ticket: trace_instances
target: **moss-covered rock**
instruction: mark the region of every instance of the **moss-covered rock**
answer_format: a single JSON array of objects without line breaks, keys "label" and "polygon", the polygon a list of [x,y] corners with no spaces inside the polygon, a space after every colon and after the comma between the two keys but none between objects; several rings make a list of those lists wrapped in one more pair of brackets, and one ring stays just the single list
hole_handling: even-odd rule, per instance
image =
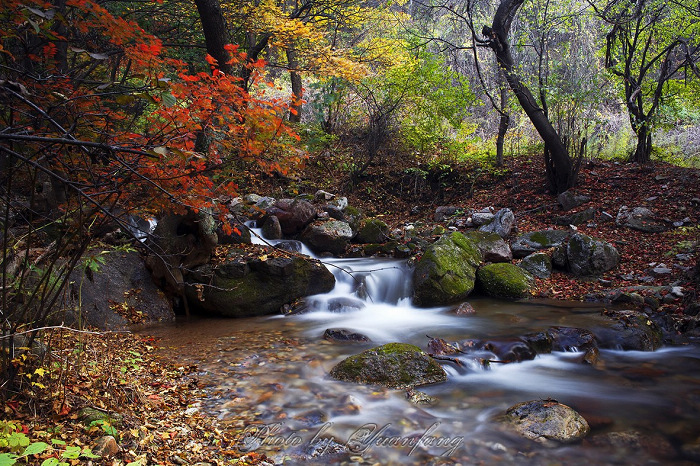
[{"label": "moss-covered rock", "polygon": [[475,244],[459,232],[454,232],[443,237],[428,247],[414,270],[414,300],[417,305],[429,306],[449,304],[464,301],[474,288],[475,278],[475,269],[482,260],[481,253]]},{"label": "moss-covered rock", "polygon": [[381,346],[366,350],[359,354],[346,358],[335,366],[330,372],[330,376],[338,380],[350,382],[372,384],[398,389],[403,389],[447,381],[447,376],[443,368],[417,346],[403,343],[390,343]]},{"label": "moss-covered rock", "polygon": [[549,255],[542,253],[533,253],[522,260],[519,266],[533,276],[540,278],[548,278],[552,272],[552,260]]},{"label": "moss-covered rock", "polygon": [[270,258],[263,260],[246,256],[245,251],[233,249],[226,260],[216,265],[209,264],[196,268],[187,278],[185,289],[186,295],[191,307],[210,313],[231,317],[238,317],[273,314],[279,312],[282,306],[304,296],[328,292],[334,287],[335,281],[332,273],[317,260],[299,256]]},{"label": "moss-covered rock", "polygon": [[376,218],[367,218],[360,222],[357,234],[355,238],[356,242],[365,244],[368,243],[382,243],[386,242],[389,236],[389,228],[387,224],[381,220]]},{"label": "moss-covered rock", "polygon": [[520,236],[512,243],[511,247],[514,257],[519,258],[525,257],[533,253],[541,250],[559,246],[563,244],[571,233],[561,230],[544,230],[526,233]]},{"label": "moss-covered rock", "polygon": [[508,263],[499,263],[482,266],[477,271],[477,278],[479,285],[484,292],[490,296],[509,299],[519,299],[527,296],[533,284],[533,279],[526,271],[515,265]]},{"label": "moss-covered rock", "polygon": [[512,253],[510,248],[508,245],[498,234],[479,231],[473,231],[465,233],[465,236],[474,242],[482,254],[484,262],[508,262],[512,260]]}]

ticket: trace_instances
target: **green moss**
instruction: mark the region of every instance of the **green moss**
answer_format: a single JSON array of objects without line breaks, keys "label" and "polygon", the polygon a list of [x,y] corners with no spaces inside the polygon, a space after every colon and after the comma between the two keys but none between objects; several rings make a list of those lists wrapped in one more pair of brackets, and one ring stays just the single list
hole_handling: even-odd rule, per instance
[{"label": "green moss", "polygon": [[512,299],[517,299],[527,296],[532,284],[532,277],[520,268],[510,263],[498,263],[486,265],[478,269],[477,274],[477,278],[481,287],[488,295],[501,298]]},{"label": "green moss", "polygon": [[546,247],[550,244],[550,240],[548,239],[546,235],[541,232],[534,232],[534,233],[530,235],[530,240],[538,244],[542,247]]}]

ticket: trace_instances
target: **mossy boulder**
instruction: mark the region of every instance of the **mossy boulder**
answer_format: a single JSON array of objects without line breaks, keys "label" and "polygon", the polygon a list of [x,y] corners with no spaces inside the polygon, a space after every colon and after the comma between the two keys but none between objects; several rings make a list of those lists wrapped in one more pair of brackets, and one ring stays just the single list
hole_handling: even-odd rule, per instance
[{"label": "mossy boulder", "polygon": [[548,444],[554,442],[569,443],[577,441],[585,437],[589,433],[590,428],[587,422],[581,415],[571,408],[554,400],[537,400],[524,402],[514,405],[506,411],[505,418],[508,423],[513,426],[519,434],[536,442]]},{"label": "mossy boulder", "polygon": [[482,260],[481,252],[474,243],[459,232],[454,232],[443,237],[428,247],[414,270],[414,300],[417,305],[430,306],[450,304],[464,301],[474,288],[476,268]]},{"label": "mossy boulder", "polygon": [[225,260],[217,264],[209,264],[196,268],[187,278],[185,289],[186,296],[191,307],[208,313],[231,317],[241,317],[273,314],[279,312],[281,307],[302,297],[331,291],[335,284],[335,279],[332,273],[317,260],[301,256],[267,258],[263,260],[257,255],[251,258],[242,250],[233,249]]},{"label": "mossy boulder", "polygon": [[533,253],[523,259],[519,265],[523,269],[533,276],[540,278],[548,278],[552,272],[552,260],[549,255],[542,253]]},{"label": "mossy boulder", "polygon": [[348,357],[336,365],[330,372],[330,376],[338,380],[350,382],[379,385],[396,389],[405,389],[435,383],[447,381],[447,376],[444,370],[437,362],[416,346],[403,343],[390,343],[381,346],[366,350],[356,355]]},{"label": "mossy boulder", "polygon": [[390,234],[388,225],[380,219],[374,218],[368,218],[361,221],[355,239],[356,242],[365,244],[370,243],[382,243],[386,242]]},{"label": "mossy boulder", "polygon": [[610,244],[576,232],[570,239],[566,247],[566,256],[569,269],[575,276],[592,276],[599,275],[614,268],[618,265],[620,258],[619,254],[615,247]]},{"label": "mossy boulder", "polygon": [[526,271],[515,265],[508,263],[498,263],[482,266],[477,271],[477,278],[479,285],[484,292],[490,296],[508,299],[519,299],[527,296],[533,284],[533,279]]}]

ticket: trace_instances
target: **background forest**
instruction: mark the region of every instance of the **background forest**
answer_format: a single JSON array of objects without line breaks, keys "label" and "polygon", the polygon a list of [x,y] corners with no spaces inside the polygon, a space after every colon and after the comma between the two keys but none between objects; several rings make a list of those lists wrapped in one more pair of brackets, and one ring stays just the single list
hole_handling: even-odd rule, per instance
[{"label": "background forest", "polygon": [[[335,185],[372,195],[372,185],[361,185],[373,167],[395,166],[415,184],[440,182],[443,188],[469,190],[469,185],[449,186],[449,175],[456,166],[473,173],[471,189],[480,173],[505,174],[513,157],[532,157],[541,161],[543,188],[555,195],[575,186],[580,169],[586,161],[603,159],[649,167],[659,161],[700,169],[700,3],[669,0],[614,0],[390,1],[318,0],[292,1],[157,0],[151,1],[73,0],[4,0],[0,12],[0,291],[3,396],[43,388],[26,359],[18,359],[15,347],[30,347],[56,307],[69,276],[76,267],[98,271],[102,258],[89,248],[115,228],[140,234],[134,219],[206,209],[223,218],[222,201],[281,179],[289,196],[312,188],[304,173],[319,173]],[[15,429],[6,425],[0,431],[0,447]]]}]

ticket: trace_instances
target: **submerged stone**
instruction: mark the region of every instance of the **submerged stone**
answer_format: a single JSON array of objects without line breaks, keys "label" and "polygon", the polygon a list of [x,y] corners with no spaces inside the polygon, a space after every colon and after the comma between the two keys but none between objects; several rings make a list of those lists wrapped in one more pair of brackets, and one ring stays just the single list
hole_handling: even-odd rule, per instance
[{"label": "submerged stone", "polygon": [[508,423],[513,426],[518,433],[527,438],[540,443],[549,443],[553,441],[564,443],[576,442],[586,436],[590,430],[588,423],[582,416],[570,407],[551,399],[549,400],[537,400],[524,402],[514,405],[506,411],[505,417]]},{"label": "submerged stone", "polygon": [[338,380],[350,382],[372,384],[398,389],[403,389],[447,381],[447,376],[443,368],[417,346],[403,343],[390,343],[382,346],[366,350],[359,354],[346,358],[335,366],[330,372],[330,376]]}]

